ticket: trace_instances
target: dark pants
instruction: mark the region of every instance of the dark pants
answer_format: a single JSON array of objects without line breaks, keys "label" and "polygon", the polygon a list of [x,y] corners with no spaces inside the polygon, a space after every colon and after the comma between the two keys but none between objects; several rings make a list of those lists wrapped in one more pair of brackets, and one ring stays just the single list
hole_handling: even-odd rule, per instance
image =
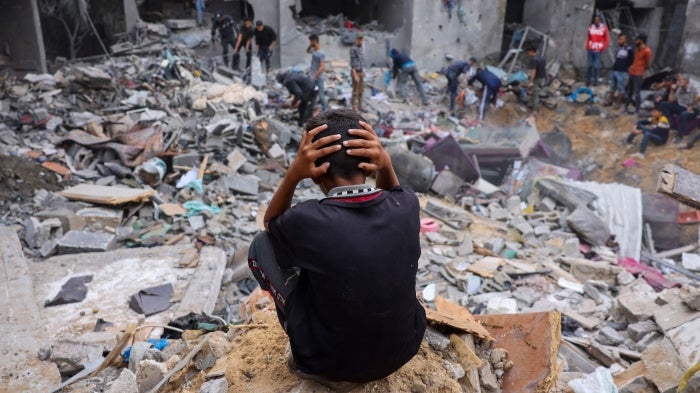
[{"label": "dark pants", "polygon": [[313,90],[307,97],[301,99],[300,103],[298,107],[298,114],[299,118],[298,123],[299,126],[303,126],[306,122],[311,116],[317,95],[317,90]]},{"label": "dark pants", "polygon": [[[666,143],[666,139],[658,135],[649,127],[644,125],[641,122],[637,124],[637,128],[642,131],[643,138],[640,147],[640,153],[644,154],[648,146],[649,142],[651,142],[656,145],[662,145]],[[637,134],[631,133],[627,139],[627,143],[631,144],[636,136]]]},{"label": "dark pants", "polygon": [[628,95],[627,104],[633,102],[637,111],[639,111],[641,103],[641,88],[643,81],[643,76],[636,76],[630,75],[629,81],[630,81],[628,88]]},{"label": "dark pants", "polygon": [[[688,123],[692,120],[698,117],[699,113],[698,113],[697,109],[691,109],[681,112],[680,117],[679,126],[677,131],[678,137],[682,137],[681,138],[690,133],[691,129],[688,129]],[[697,141],[697,135],[696,137]]]},{"label": "dark pants", "polygon": [[266,68],[266,72],[269,72],[271,62],[272,52],[269,46],[260,46],[259,44],[257,55],[261,62],[261,65],[264,64]]},{"label": "dark pants", "polygon": [[223,51],[223,58],[224,62],[227,67],[229,66],[228,51],[229,53],[229,45],[231,48],[235,48],[235,41],[236,41],[234,36],[230,36],[228,37],[222,37],[221,39],[221,43]]},{"label": "dark pants", "polygon": [[670,120],[673,115],[679,115],[687,110],[687,108],[683,106],[678,104],[677,102],[673,102],[663,101],[660,105],[665,116]]},{"label": "dark pants", "polygon": [[284,313],[284,308],[288,297],[297,287],[299,272],[298,268],[281,266],[278,262],[272,241],[267,232],[260,232],[251,243],[249,250],[248,261],[249,267],[262,289],[269,292],[272,296],[275,302],[279,319],[283,327],[286,331],[286,319]]},{"label": "dark pants", "polygon": [[[237,69],[239,68],[240,64],[240,52],[243,48],[243,46],[240,46],[237,51],[233,54],[233,57],[232,68]],[[246,64],[245,69],[250,68],[252,59],[252,48],[250,48],[245,51],[246,57]]]},{"label": "dark pants", "polygon": [[459,76],[452,72],[448,71],[446,75],[448,81],[447,88],[450,98],[450,111],[454,111],[456,102],[456,98],[458,94]]}]

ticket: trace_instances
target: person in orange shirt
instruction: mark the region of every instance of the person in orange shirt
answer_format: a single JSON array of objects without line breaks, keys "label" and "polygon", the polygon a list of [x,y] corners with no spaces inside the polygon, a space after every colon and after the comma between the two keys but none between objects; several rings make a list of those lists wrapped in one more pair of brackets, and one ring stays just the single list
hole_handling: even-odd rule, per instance
[{"label": "person in orange shirt", "polygon": [[587,86],[597,86],[599,78],[599,73],[601,66],[601,54],[607,49],[609,42],[609,34],[607,26],[601,22],[600,16],[596,15],[588,29],[588,36],[586,44],[586,48],[588,52]]},{"label": "person in orange shirt", "polygon": [[625,106],[625,110],[628,111],[629,103],[633,101],[635,106],[636,111],[638,114],[641,103],[641,95],[640,93],[645,71],[651,67],[652,51],[646,44],[647,37],[646,34],[640,33],[634,40],[636,47],[634,60],[631,67],[629,68],[630,82],[630,86],[628,90],[628,98]]}]

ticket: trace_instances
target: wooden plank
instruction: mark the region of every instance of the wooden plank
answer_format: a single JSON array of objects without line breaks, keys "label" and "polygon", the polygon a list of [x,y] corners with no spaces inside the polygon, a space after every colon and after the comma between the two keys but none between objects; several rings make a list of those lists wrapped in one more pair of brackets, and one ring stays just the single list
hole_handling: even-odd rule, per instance
[{"label": "wooden plank", "polygon": [[657,185],[657,191],[667,195],[676,200],[693,208],[700,209],[700,175],[693,173],[674,165],[667,165],[662,168]]},{"label": "wooden plank", "polygon": [[625,370],[621,372],[614,375],[613,376],[614,381],[619,390],[620,389],[632,382],[636,380],[640,377],[647,377],[648,375],[644,362],[640,361],[633,364]]},{"label": "wooden plank", "polygon": [[508,353],[508,360],[512,361],[514,366],[504,374],[502,388],[503,392],[517,392],[521,393],[550,392],[558,378],[560,370],[558,363],[558,352],[561,339],[561,315],[557,312],[540,313],[497,315],[478,315],[474,317],[477,321],[482,322],[494,339],[493,348],[504,348]]},{"label": "wooden plank", "polygon": [[[438,325],[445,325],[462,331],[468,333],[473,334],[483,339],[492,340],[492,338],[486,329],[478,322],[474,318],[467,309],[450,302],[439,296],[436,299],[436,308],[438,303],[440,303],[439,311],[434,310],[428,307],[424,307],[426,313],[426,317],[428,321]],[[458,310],[458,308],[463,310]]]},{"label": "wooden plank", "polygon": [[129,203],[138,203],[146,201],[156,193],[155,190],[139,189],[111,186],[103,186],[88,184],[81,184],[57,193],[68,199],[106,205],[110,205],[114,206]]}]

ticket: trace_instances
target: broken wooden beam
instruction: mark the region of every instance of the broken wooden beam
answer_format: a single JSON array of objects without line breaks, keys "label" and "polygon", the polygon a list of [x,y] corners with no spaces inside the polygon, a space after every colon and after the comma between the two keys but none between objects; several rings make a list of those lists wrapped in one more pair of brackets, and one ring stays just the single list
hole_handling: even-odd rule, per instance
[{"label": "broken wooden beam", "polygon": [[684,204],[694,208],[700,209],[700,175],[693,173],[674,165],[666,165],[662,168],[657,185],[657,191],[667,195],[676,200]]}]

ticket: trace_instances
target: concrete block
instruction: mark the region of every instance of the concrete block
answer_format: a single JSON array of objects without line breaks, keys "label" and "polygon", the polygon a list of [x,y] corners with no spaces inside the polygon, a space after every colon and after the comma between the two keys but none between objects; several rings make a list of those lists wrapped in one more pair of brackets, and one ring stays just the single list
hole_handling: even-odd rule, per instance
[{"label": "concrete block", "polygon": [[111,383],[105,392],[106,393],[139,393],[138,386],[136,376],[132,371],[127,368],[123,369],[118,378]]},{"label": "concrete block", "polygon": [[535,302],[544,295],[533,288],[528,286],[521,286],[512,291],[512,296],[517,300],[523,303],[528,307],[532,306]]},{"label": "concrete block", "polygon": [[500,221],[504,221],[508,219],[510,215],[509,211],[505,209],[501,208],[495,208],[490,210],[490,218],[494,220]]},{"label": "concrete block", "polygon": [[204,217],[197,215],[199,216],[193,216],[188,218],[188,221],[191,228],[196,231],[205,227],[206,226],[205,222]]},{"label": "concrete block", "polygon": [[88,252],[110,251],[116,247],[116,236],[112,234],[103,232],[70,231],[63,236],[58,242],[58,254],[68,254]]},{"label": "concrete block", "polygon": [[620,285],[627,285],[632,283],[635,279],[634,275],[624,270],[618,274],[616,278],[617,278],[617,283]]},{"label": "concrete block", "polygon": [[575,237],[571,238],[565,240],[563,247],[563,252],[565,256],[572,257],[581,257],[580,248],[580,243],[579,238]]},{"label": "concrete block", "polygon": [[434,192],[439,195],[444,196],[449,195],[454,197],[459,191],[460,187],[464,184],[464,180],[460,178],[449,170],[443,170],[436,176],[430,188]]},{"label": "concrete block", "polygon": [[664,339],[657,342],[642,352],[642,360],[648,373],[649,378],[661,393],[670,393],[675,392],[680,380],[683,376],[685,368],[676,350],[670,340]]},{"label": "concrete block", "polygon": [[95,346],[63,341],[51,343],[49,360],[57,365],[61,374],[71,376],[82,370],[85,364],[102,358],[102,352],[103,350],[101,346]]},{"label": "concrete block", "polygon": [[272,145],[268,151],[268,156],[274,159],[279,159],[284,157],[285,153],[284,149],[283,149],[276,143]]},{"label": "concrete block", "polygon": [[556,202],[552,199],[548,197],[544,197],[540,202],[538,206],[538,210],[541,211],[547,212],[554,211],[556,208]]},{"label": "concrete block", "polygon": [[700,317],[671,330],[666,333],[667,336],[672,342],[679,353],[682,361],[687,369],[700,361]]},{"label": "concrete block", "polygon": [[226,177],[225,179],[227,187],[233,191],[241,194],[252,195],[257,195],[259,190],[259,184],[260,180],[256,176],[246,175],[233,174]]},{"label": "concrete block", "polygon": [[621,334],[611,327],[608,326],[603,328],[599,331],[595,340],[604,345],[616,346],[624,342],[624,338]]},{"label": "concrete block", "polygon": [[619,266],[615,266],[603,261],[592,261],[580,258],[562,258],[563,261],[570,266],[570,273],[580,281],[593,280],[602,281],[610,285],[614,285],[616,281],[616,276],[622,270]]},{"label": "concrete block", "polygon": [[30,248],[40,248],[46,243],[54,237],[59,237],[63,235],[62,224],[59,219],[51,218],[41,221],[35,217],[31,217],[25,221],[25,240]]},{"label": "concrete block", "polygon": [[458,380],[465,376],[466,373],[463,367],[459,363],[446,360],[443,360],[443,366],[447,372],[453,379]]},{"label": "concrete block", "polygon": [[681,300],[693,310],[700,311],[700,288],[689,286],[684,286],[680,292],[680,296]]},{"label": "concrete block", "polygon": [[76,215],[83,218],[86,224],[91,230],[98,231],[104,230],[107,227],[115,228],[119,227],[123,218],[123,210],[119,209],[112,209],[101,207],[93,207],[82,209],[76,212]]},{"label": "concrete block", "polygon": [[535,234],[535,235],[540,236],[545,234],[549,234],[551,231],[550,226],[548,225],[539,225],[534,228]]},{"label": "concrete block", "polygon": [[173,157],[172,162],[173,166],[193,167],[197,168],[200,164],[201,160],[199,153],[184,153],[186,154],[181,154]]},{"label": "concrete block", "polygon": [[168,371],[164,363],[162,363],[152,360],[142,360],[137,367],[136,376],[139,393],[144,393],[153,389],[163,378]]},{"label": "concrete block", "polygon": [[664,336],[657,332],[652,332],[645,336],[636,344],[635,348],[638,352],[642,352],[656,342],[664,338]]},{"label": "concrete block", "polygon": [[450,339],[432,327],[428,326],[425,333],[425,339],[433,350],[441,351],[444,350],[450,345]]},{"label": "concrete block", "polygon": [[516,314],[518,311],[517,303],[515,299],[511,298],[507,298],[497,297],[489,300],[487,304],[486,314]]},{"label": "concrete block", "polygon": [[200,389],[200,393],[226,393],[228,389],[228,383],[226,378],[218,378],[220,379],[211,380],[206,382],[202,385]]},{"label": "concrete block", "polygon": [[651,319],[652,317],[654,297],[646,293],[626,293],[617,297],[616,302],[618,309],[625,317],[628,321],[632,323]]},{"label": "concrete block", "polygon": [[629,323],[627,330],[628,334],[633,341],[638,342],[644,337],[648,334],[658,330],[658,326],[651,320],[646,320],[630,324]]},{"label": "concrete block", "polygon": [[243,154],[237,147],[227,157],[228,165],[234,172],[238,171],[243,164],[247,162],[247,158]]},{"label": "concrete block", "polygon": [[662,306],[653,308],[653,318],[664,333],[670,330],[695,319],[700,318],[700,312],[692,309],[683,302],[680,297],[680,289],[678,288],[666,289],[662,294],[666,300],[667,298],[668,303]]},{"label": "concrete block", "polygon": [[521,211],[521,200],[519,196],[515,195],[514,195],[510,197],[505,201],[505,206],[507,210],[514,214],[520,213]]}]

